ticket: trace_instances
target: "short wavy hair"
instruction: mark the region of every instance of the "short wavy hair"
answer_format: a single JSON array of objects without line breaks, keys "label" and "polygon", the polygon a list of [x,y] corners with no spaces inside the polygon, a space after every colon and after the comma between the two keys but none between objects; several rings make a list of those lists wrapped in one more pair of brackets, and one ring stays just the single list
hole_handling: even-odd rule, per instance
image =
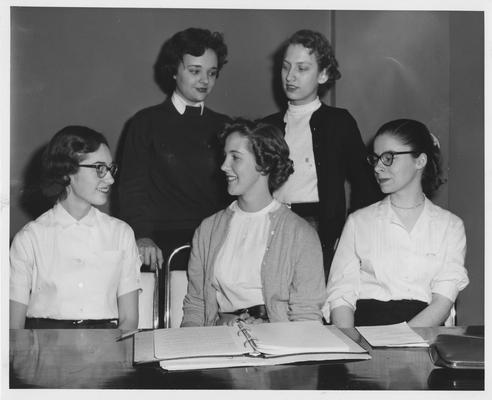
[{"label": "short wavy hair", "polygon": [[257,166],[257,170],[264,175],[268,175],[268,186],[271,194],[283,185],[294,171],[293,162],[289,157],[289,149],[280,129],[273,125],[264,123],[259,121],[253,121],[242,118],[236,118],[224,127],[223,131],[219,135],[219,139],[224,146],[227,137],[233,133],[238,133],[242,136],[248,139],[252,153],[254,154]]},{"label": "short wavy hair", "polygon": [[218,67],[217,78],[221,69],[227,62],[227,58],[228,50],[221,33],[199,28],[189,28],[175,34],[167,40],[163,44],[154,67],[154,76],[157,83],[164,92],[169,95],[173,92],[176,86],[176,82],[174,78],[177,72],[179,64],[186,53],[196,57],[202,56],[207,49],[214,51],[218,60]]},{"label": "short wavy hair", "polygon": [[106,138],[102,134],[87,127],[81,126],[67,126],[55,134],[45,149],[42,158],[42,166],[41,189],[43,194],[51,200],[61,200],[67,197],[67,187],[70,183],[69,175],[75,174],[79,169],[79,163],[86,158],[85,154],[97,151],[102,144],[109,147]]},{"label": "short wavy hair", "polygon": [[374,137],[373,142],[378,136],[387,135],[397,138],[403,144],[410,146],[411,150],[418,152],[413,156],[417,158],[420,154],[425,153],[427,157],[427,163],[423,171],[421,182],[423,191],[427,197],[431,198],[442,184],[447,181],[442,177],[443,174],[441,162],[441,152],[436,138],[430,132],[426,125],[418,121],[410,119],[398,119],[386,123],[379,128]]},{"label": "short wavy hair", "polygon": [[286,41],[282,47],[281,53],[284,56],[289,46],[299,44],[310,50],[315,55],[319,70],[321,71],[326,68],[328,79],[324,84],[320,85],[320,87],[329,88],[335,83],[335,81],[341,78],[341,74],[338,68],[338,63],[335,57],[334,51],[328,39],[322,34],[316,31],[305,29],[303,29],[296,32]]}]

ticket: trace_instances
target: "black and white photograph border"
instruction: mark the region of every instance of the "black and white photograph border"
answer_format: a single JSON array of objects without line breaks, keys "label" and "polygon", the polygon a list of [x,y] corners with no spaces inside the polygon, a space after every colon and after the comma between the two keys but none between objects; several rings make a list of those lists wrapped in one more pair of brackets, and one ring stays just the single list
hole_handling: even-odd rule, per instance
[{"label": "black and white photograph border", "polygon": [[[455,129],[466,129],[466,118],[456,120],[449,97],[459,98],[467,87],[477,81],[473,76],[460,76],[460,82],[451,82],[457,76],[449,60],[463,58],[468,54],[450,54],[449,48],[432,54],[432,46],[414,49],[427,41],[419,34],[442,33],[440,29],[414,33],[422,41],[402,40],[401,52],[409,48],[417,58],[404,61],[388,58],[385,65],[369,64],[374,60],[366,59],[367,68],[353,67],[352,61],[358,61],[351,52],[363,54],[365,46],[385,39],[373,30],[363,31],[364,27],[371,28],[361,13],[426,11],[483,12],[483,93],[477,93],[472,104],[484,107],[481,112],[471,105],[466,111],[475,118],[481,114],[484,121],[474,121],[470,129],[482,129],[483,148],[471,148],[478,155],[483,151],[482,171],[477,171],[485,184],[476,192],[482,194],[483,222],[470,217],[473,227],[467,228],[469,252],[474,239],[478,244],[474,256],[476,283],[472,292],[464,294],[473,305],[478,295],[484,300],[473,309],[474,315],[482,315],[487,338],[489,319],[486,306],[489,302],[490,275],[484,271],[491,257],[487,245],[490,241],[490,188],[491,164],[487,156],[491,154],[490,127],[490,78],[492,47],[491,23],[492,0],[409,1],[405,0],[381,1],[312,1],[308,4],[290,0],[208,1],[75,1],[1,1],[0,6],[0,49],[1,59],[0,86],[3,112],[0,116],[0,184],[1,346],[2,354],[1,397],[8,399],[35,397],[53,399],[71,397],[103,396],[161,398],[166,395],[172,398],[206,397],[215,399],[232,395],[229,391],[90,390],[9,390],[9,335],[8,331],[9,245],[15,232],[29,220],[30,215],[20,204],[19,198],[26,166],[40,147],[47,142],[52,134],[68,123],[87,123],[107,134],[112,150],[116,150],[123,125],[132,114],[144,106],[162,101],[162,94],[153,80],[152,68],[163,40],[181,23],[160,28],[151,42],[144,44],[136,42],[128,43],[134,54],[127,54],[129,65],[119,71],[107,71],[104,57],[121,56],[121,48],[101,54],[77,54],[78,49],[88,49],[83,42],[64,47],[48,43],[49,35],[44,37],[43,48],[20,48],[12,33],[15,27],[15,7],[38,8],[43,17],[68,7],[81,14],[94,13],[94,27],[102,26],[96,15],[122,8],[127,22],[131,20],[131,12],[141,17],[152,9],[186,15],[196,12],[207,15],[210,21],[214,10],[220,15],[228,11],[247,14],[251,21],[266,21],[276,11],[291,15],[315,15],[317,10],[322,10],[325,19],[331,10],[359,24],[362,34],[351,38],[344,37],[345,44],[335,48],[343,78],[326,97],[326,102],[349,108],[355,114],[365,142],[382,123],[390,119],[382,109],[386,107],[395,113],[408,113],[426,120],[430,128],[441,139],[448,183],[458,178],[464,187],[445,188],[435,202],[448,208],[457,207],[460,214],[459,204],[450,204],[451,191],[467,195],[471,185],[481,185],[480,179],[470,173],[477,164],[468,168],[458,151],[454,155],[458,161],[455,166],[449,163],[453,144],[449,140],[451,125],[455,123]],[[271,54],[262,48],[257,60],[241,57],[242,65],[234,65],[234,46],[243,53],[254,46],[242,32],[232,33],[233,26],[228,23],[229,35],[235,44],[230,47],[229,61],[209,102],[212,109],[218,108],[230,115],[244,114],[244,99],[235,106],[236,92],[231,88],[238,84],[252,98],[254,87],[261,87],[266,95],[250,102],[251,106],[244,117],[256,118],[277,111],[271,81]],[[235,390],[233,395],[239,399],[253,396],[287,398],[358,398],[364,396],[411,398],[417,396],[482,398],[488,391],[491,382],[486,382],[486,391],[473,393],[384,391],[253,391]],[[63,65],[56,65],[40,60],[50,45],[56,62],[61,62],[65,52],[73,58],[68,63],[93,63],[94,69],[86,64],[86,82],[84,92],[74,95],[70,87],[50,88],[50,84],[58,74],[61,82],[72,80],[84,81],[84,77],[75,75],[78,69],[65,70]],[[298,20],[294,28],[282,24],[277,33],[260,24],[249,27],[259,33],[274,35],[272,43],[287,32],[296,30],[299,24],[309,26],[309,21]],[[39,135],[23,142],[12,136],[27,129],[32,134],[39,128]],[[29,65],[16,63],[16,55],[32,51]],[[115,95],[132,100],[114,105],[107,102],[106,95]],[[326,34],[333,41],[348,32],[334,30],[330,24]],[[384,101],[370,93],[381,90],[392,95]],[[134,85],[124,89],[115,87],[126,78]],[[154,25],[138,27],[147,30],[142,36],[151,36]],[[40,94],[49,94],[46,104],[40,104]],[[369,114],[366,107],[377,105],[379,111]],[[425,76],[425,64],[432,64],[430,76]],[[84,34],[92,38],[91,26],[86,26]],[[391,90],[395,82],[402,86],[402,91]],[[100,108],[105,102],[108,109],[106,116]],[[453,145],[466,146],[466,140],[460,140]],[[389,18],[389,23],[396,24],[403,21]],[[472,324],[481,317],[467,317]],[[430,36],[428,40],[434,44],[439,40]],[[466,50],[466,44],[462,43],[457,48]],[[443,74],[435,73],[442,64]],[[411,29],[412,21],[409,17],[407,29]],[[201,26],[220,31],[220,27]],[[90,92],[91,88],[100,88],[100,92]],[[490,360],[490,351],[486,352],[486,362]],[[13,68],[22,68],[22,75]],[[349,99],[357,91],[356,99]],[[139,84],[139,93],[133,90]],[[60,32],[71,27],[65,25]],[[49,34],[57,30],[50,27]],[[101,85],[106,78],[107,87]],[[123,38],[129,41],[130,33]],[[107,35],[119,34],[117,30]]]}]

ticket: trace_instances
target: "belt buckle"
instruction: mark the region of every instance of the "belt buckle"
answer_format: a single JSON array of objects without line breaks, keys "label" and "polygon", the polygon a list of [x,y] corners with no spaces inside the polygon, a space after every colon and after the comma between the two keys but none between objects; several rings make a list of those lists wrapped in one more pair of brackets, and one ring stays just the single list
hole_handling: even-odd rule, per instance
[{"label": "belt buckle", "polygon": [[82,320],[75,320],[72,322],[74,325],[78,325],[77,326],[82,324],[82,322],[83,324],[85,320],[81,319]]}]

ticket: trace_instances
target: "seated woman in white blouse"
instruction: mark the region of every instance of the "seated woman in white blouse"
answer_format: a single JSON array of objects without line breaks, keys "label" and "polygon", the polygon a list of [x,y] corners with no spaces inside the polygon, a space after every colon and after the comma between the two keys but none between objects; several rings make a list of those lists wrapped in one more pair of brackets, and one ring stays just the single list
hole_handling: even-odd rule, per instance
[{"label": "seated woman in white blouse", "polygon": [[10,328],[110,328],[131,329],[136,328],[138,321],[138,291],[140,287],[140,261],[132,229],[125,223],[101,212],[92,206],[106,203],[118,167],[113,162],[107,141],[102,134],[81,126],[68,126],[57,133],[49,143],[43,156],[43,193],[57,201],[54,207],[24,227],[16,235],[10,248]]},{"label": "seated woman in white blouse", "polygon": [[381,189],[388,196],[381,201],[351,214],[346,223],[333,260],[327,286],[328,297],[323,308],[325,319],[340,327],[392,324],[406,321],[412,326],[437,326],[445,321],[458,294],[469,282],[464,264],[466,242],[464,226],[460,218],[434,204],[428,199],[442,183],[439,144],[424,124],[413,120],[401,119],[386,123],[377,132],[374,139],[374,153],[368,156],[368,162],[373,166],[375,175]]},{"label": "seated woman in white blouse", "polygon": [[239,317],[249,323],[306,320],[322,320],[321,307],[325,298],[324,277],[321,245],[316,232],[309,223],[272,198],[272,192],[279,188],[293,171],[288,148],[279,129],[273,126],[239,119],[226,126],[221,135],[224,145],[225,160],[221,168],[226,176],[228,192],[238,198],[230,206],[204,220],[194,234],[188,270],[189,284],[183,307],[184,314],[181,327],[224,324],[233,324]]}]

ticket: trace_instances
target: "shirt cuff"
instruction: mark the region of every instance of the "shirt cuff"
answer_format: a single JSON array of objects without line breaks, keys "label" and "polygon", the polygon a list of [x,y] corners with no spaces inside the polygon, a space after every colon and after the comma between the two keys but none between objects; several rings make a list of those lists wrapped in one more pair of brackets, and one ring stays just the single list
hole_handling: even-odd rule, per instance
[{"label": "shirt cuff", "polygon": [[30,297],[29,290],[26,290],[26,288],[21,286],[15,286],[11,285],[10,288],[10,300],[12,300],[20,303],[28,306]]},{"label": "shirt cuff", "polygon": [[331,322],[330,314],[332,310],[340,306],[345,306],[349,307],[353,310],[355,311],[355,305],[354,305],[348,300],[342,297],[336,299],[331,301],[327,301],[323,307],[322,310],[323,315],[327,323]]},{"label": "shirt cuff", "polygon": [[447,298],[452,302],[454,303],[457,297],[459,292],[459,288],[452,282],[447,281],[449,282],[440,282],[435,284],[432,289],[432,293],[440,294],[441,295]]},{"label": "shirt cuff", "polygon": [[117,295],[118,297],[136,290],[139,290],[139,293],[142,292],[142,287],[140,267],[141,264],[139,259],[131,268],[135,268],[134,269],[131,274],[130,274],[124,279],[119,283]]}]

